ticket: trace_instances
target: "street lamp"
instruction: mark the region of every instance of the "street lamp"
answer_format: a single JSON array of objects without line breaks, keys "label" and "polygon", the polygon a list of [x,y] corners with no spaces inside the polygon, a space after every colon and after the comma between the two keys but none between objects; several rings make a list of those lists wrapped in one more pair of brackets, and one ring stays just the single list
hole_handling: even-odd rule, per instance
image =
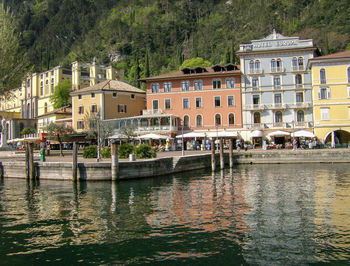
[{"label": "street lamp", "polygon": [[97,136],[97,162],[101,161],[100,160],[100,115],[98,112],[96,116]]},{"label": "street lamp", "polygon": [[184,156],[184,140],[183,136],[184,132],[184,122],[182,119],[180,122],[182,129],[182,145],[181,143],[182,149],[182,156]]}]

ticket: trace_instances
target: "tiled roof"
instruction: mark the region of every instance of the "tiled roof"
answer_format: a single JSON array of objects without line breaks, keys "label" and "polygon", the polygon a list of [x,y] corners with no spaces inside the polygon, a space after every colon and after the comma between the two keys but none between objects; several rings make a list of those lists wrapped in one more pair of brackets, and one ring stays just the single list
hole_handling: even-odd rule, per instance
[{"label": "tiled roof", "polygon": [[49,116],[53,114],[64,114],[71,115],[72,113],[72,108],[70,106],[67,106],[63,107],[56,109],[52,111],[39,116],[37,117],[42,117]]},{"label": "tiled roof", "polygon": [[312,58],[314,59],[309,59],[313,61],[325,59],[335,59],[346,58],[350,58],[350,50],[346,50],[346,51],[336,53],[323,56]]},{"label": "tiled roof", "polygon": [[[140,81],[154,80],[161,79],[171,79],[176,78],[193,77],[208,76],[230,74],[240,74],[240,68],[239,64],[234,66],[238,69],[237,70],[221,71],[214,71],[214,67],[218,66],[217,64],[216,66],[210,67],[203,67],[202,69],[206,70],[205,71],[205,72],[198,73],[184,74],[183,70],[178,71],[151,77],[140,79]],[[189,68],[184,68],[187,69]]]},{"label": "tiled roof", "polygon": [[88,87],[71,92],[70,96],[75,96],[80,94],[82,93],[89,92],[110,91],[120,91],[129,92],[140,93],[145,94],[146,92],[131,85],[127,83],[121,81],[113,80],[107,80],[92,86]]}]

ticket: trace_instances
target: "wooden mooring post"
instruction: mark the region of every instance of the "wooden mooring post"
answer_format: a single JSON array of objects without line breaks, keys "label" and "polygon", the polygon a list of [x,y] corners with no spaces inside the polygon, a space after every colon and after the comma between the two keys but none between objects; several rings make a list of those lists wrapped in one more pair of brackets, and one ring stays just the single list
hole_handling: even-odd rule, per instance
[{"label": "wooden mooring post", "polygon": [[224,157],[223,146],[223,138],[220,138],[219,144],[220,146],[220,168],[221,170],[224,169],[225,165]]},{"label": "wooden mooring post", "polygon": [[28,148],[29,154],[29,176],[30,180],[34,180],[36,178],[35,173],[34,156],[33,148],[34,144],[35,143],[28,143],[29,150]]},{"label": "wooden mooring post", "polygon": [[75,183],[77,181],[78,171],[78,144],[75,142],[73,142],[73,152],[72,157],[73,157],[72,174],[72,179]]},{"label": "wooden mooring post", "polygon": [[211,140],[211,165],[212,171],[215,171],[216,169],[215,152],[215,141],[213,137]]},{"label": "wooden mooring post", "polygon": [[232,168],[233,166],[233,140],[231,137],[229,147],[229,167]]},{"label": "wooden mooring post", "polygon": [[27,142],[25,142],[25,175],[26,179],[29,179],[30,177],[30,173],[29,158],[29,143]]},{"label": "wooden mooring post", "polygon": [[117,143],[113,142],[111,144],[111,167],[112,181],[117,180],[119,177],[119,170],[118,153],[118,147]]}]

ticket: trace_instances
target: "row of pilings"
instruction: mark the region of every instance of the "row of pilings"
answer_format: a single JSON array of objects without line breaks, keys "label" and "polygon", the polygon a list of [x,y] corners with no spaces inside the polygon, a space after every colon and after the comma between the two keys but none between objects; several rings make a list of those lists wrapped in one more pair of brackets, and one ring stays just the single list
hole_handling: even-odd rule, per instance
[{"label": "row of pilings", "polygon": [[[215,139],[213,138],[211,141],[211,167],[212,171],[215,171],[216,169],[215,148],[216,149],[215,143]],[[219,150],[220,158],[219,156],[220,164],[220,168],[221,170],[225,168],[224,154],[223,145],[223,140],[221,137],[219,140]],[[229,146],[229,167],[232,168],[234,164],[233,157],[233,139],[230,139]]]}]

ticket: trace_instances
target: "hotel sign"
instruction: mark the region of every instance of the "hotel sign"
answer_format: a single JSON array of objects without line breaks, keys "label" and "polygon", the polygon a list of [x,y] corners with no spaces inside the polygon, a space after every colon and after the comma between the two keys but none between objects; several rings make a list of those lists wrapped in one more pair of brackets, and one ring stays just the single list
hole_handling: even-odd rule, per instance
[{"label": "hotel sign", "polygon": [[257,42],[250,44],[245,45],[244,48],[245,51],[252,51],[256,49],[258,50],[263,49],[279,48],[286,47],[297,46],[298,44],[296,40],[278,40],[274,41],[265,41]]}]

